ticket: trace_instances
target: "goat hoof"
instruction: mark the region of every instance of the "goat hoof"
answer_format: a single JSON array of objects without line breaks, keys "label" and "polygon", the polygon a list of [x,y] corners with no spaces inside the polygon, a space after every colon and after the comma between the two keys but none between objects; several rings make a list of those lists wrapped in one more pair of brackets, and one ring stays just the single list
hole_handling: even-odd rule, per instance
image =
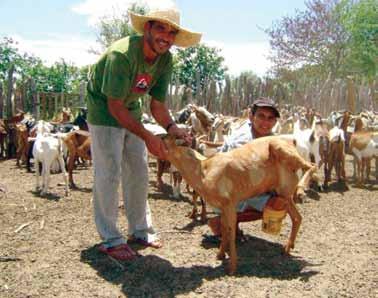
[{"label": "goat hoof", "polygon": [[234,275],[236,272],[236,268],[231,268],[234,266],[229,265],[228,269],[227,270],[227,274],[230,275]]},{"label": "goat hoof", "polygon": [[190,211],[187,215],[187,217],[191,218],[192,219],[196,219],[196,217],[197,213],[193,211],[191,213]]},{"label": "goat hoof", "polygon": [[285,245],[284,248],[284,253],[288,255],[290,255],[291,248],[292,249],[294,249],[294,244],[290,243],[289,243]]},{"label": "goat hoof", "polygon": [[226,253],[218,252],[217,255],[217,259],[220,260],[224,260],[226,255],[224,254]]},{"label": "goat hoof", "polygon": [[207,222],[207,218],[206,215],[204,216],[201,215],[201,223],[205,224]]}]

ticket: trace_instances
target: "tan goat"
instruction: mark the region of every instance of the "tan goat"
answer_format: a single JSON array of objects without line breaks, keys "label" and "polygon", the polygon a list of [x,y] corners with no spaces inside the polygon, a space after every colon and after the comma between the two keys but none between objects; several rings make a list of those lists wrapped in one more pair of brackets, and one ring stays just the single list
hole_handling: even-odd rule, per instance
[{"label": "tan goat", "polygon": [[78,131],[73,131],[67,134],[68,135],[64,138],[64,142],[67,147],[69,155],[68,159],[67,168],[69,176],[69,183],[71,188],[77,188],[73,180],[73,171],[75,166],[75,162],[77,159],[79,157],[85,160],[91,160],[90,148],[91,142],[90,133],[86,131],[82,130],[76,130]]},{"label": "tan goat", "polygon": [[[294,196],[296,192],[302,194],[312,175],[316,170],[316,166],[304,160],[298,153],[293,144],[278,137],[277,136],[259,138],[241,147],[225,153],[219,153],[207,159],[197,152],[187,147],[177,146],[174,139],[170,137],[164,139],[168,149],[168,159],[181,173],[183,177],[191,187],[211,205],[221,210],[222,234],[220,249],[217,255],[218,259],[225,259],[225,252],[229,250],[230,260],[229,273],[235,273],[237,266],[237,256],[235,243],[236,231],[236,206],[238,202],[266,192],[273,191],[286,200],[286,208],[292,221],[291,233],[285,249],[287,253],[293,248],[301,221],[301,217],[294,203]],[[298,184],[297,169],[306,171],[302,179]]]}]

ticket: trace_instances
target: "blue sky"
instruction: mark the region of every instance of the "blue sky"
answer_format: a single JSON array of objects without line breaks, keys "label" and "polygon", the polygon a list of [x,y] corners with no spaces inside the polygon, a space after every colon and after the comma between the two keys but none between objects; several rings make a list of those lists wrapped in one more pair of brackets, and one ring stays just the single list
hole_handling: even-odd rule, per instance
[{"label": "blue sky", "polygon": [[[100,17],[126,10],[131,1],[125,0],[9,0],[0,0],[0,38],[6,36],[15,38],[19,43],[20,50],[35,54],[40,57],[48,64],[57,60],[61,57],[78,65],[83,65],[95,62],[97,57],[87,52],[90,47],[97,48],[95,23]],[[193,0],[143,0],[143,2],[151,7],[176,5],[181,11],[181,23],[186,28],[203,33],[203,42],[210,46],[215,46],[221,49],[221,55],[225,57],[225,62],[231,73],[236,75],[244,70],[251,70],[262,76],[269,66],[266,56],[270,50],[267,36],[258,28],[266,28],[284,16],[291,16],[295,14],[296,10],[303,11],[305,7],[304,0],[277,1],[267,0],[233,0],[229,1]]]}]

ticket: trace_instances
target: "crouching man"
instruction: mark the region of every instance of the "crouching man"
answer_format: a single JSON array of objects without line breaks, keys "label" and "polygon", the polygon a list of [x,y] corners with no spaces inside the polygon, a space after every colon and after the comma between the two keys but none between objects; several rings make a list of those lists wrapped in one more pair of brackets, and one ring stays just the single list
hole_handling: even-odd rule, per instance
[{"label": "crouching man", "polygon": [[[257,138],[272,135],[272,129],[280,116],[280,114],[273,100],[262,97],[254,101],[249,110],[249,120],[231,135],[222,146],[217,148],[217,152],[226,152],[239,147]],[[280,210],[285,209],[284,201],[282,200],[273,193],[264,193],[258,196],[248,199],[239,203],[237,210],[237,223],[257,220],[262,218],[264,208],[268,205],[271,209]],[[220,214],[208,220],[208,224],[214,235],[219,236],[221,235],[221,219]],[[210,147],[214,147],[214,144],[207,142],[203,142]],[[239,227],[237,232],[241,234]],[[215,213],[219,213],[216,209]]]}]

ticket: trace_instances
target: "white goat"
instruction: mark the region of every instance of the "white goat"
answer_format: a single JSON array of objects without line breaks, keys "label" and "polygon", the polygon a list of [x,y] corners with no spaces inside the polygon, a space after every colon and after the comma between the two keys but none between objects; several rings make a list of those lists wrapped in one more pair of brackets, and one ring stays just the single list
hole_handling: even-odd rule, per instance
[{"label": "white goat", "polygon": [[[48,192],[49,183],[50,177],[50,172],[52,164],[55,160],[58,160],[61,169],[64,177],[65,187],[65,195],[68,196],[68,175],[66,171],[63,156],[63,144],[62,137],[58,134],[54,136],[49,133],[49,123],[40,120],[37,124],[37,133],[33,149],[33,155],[35,164],[36,178],[36,190],[42,192],[39,194],[43,195]],[[40,177],[39,162],[42,163],[42,188],[40,182]]]}]

